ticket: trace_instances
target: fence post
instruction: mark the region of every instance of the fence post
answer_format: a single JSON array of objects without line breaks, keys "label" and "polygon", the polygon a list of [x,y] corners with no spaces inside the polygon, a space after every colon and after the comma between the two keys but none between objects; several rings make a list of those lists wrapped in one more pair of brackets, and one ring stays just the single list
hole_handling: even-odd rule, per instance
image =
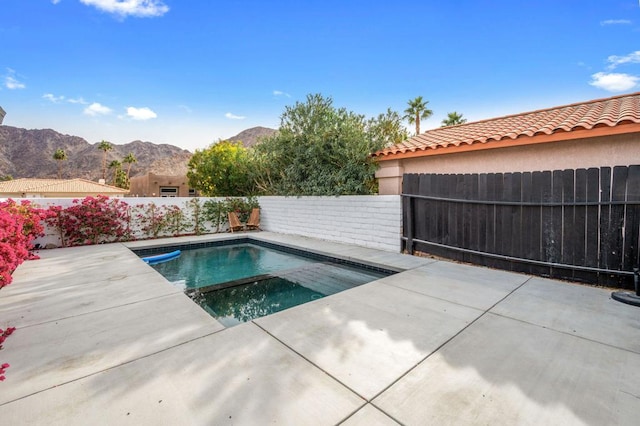
[{"label": "fence post", "polygon": [[414,198],[410,196],[406,196],[406,203],[407,207],[406,216],[407,218],[406,229],[405,231],[407,235],[406,249],[409,254],[413,255],[414,251],[414,245],[413,241],[414,233]]}]

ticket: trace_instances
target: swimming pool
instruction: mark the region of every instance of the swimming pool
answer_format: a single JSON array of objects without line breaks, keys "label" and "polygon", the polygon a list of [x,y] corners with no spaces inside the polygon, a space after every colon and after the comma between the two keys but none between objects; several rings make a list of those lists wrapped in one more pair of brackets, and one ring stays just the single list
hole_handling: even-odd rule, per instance
[{"label": "swimming pool", "polygon": [[273,246],[266,247],[250,242],[241,242],[236,244],[206,247],[183,250],[179,258],[152,266],[173,284],[179,287],[212,316],[228,327],[318,299],[389,275],[395,272],[296,250],[293,254],[288,248]]}]

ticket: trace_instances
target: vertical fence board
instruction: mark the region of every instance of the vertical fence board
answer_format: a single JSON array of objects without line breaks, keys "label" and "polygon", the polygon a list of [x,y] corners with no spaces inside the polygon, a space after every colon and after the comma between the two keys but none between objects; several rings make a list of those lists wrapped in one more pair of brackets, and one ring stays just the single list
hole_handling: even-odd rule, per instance
[{"label": "vertical fence board", "polygon": [[[574,258],[577,248],[581,243],[578,238],[575,220],[575,206],[571,205],[575,202],[575,171],[571,169],[566,169],[561,172],[562,176],[562,200],[563,204],[562,211],[562,228],[561,251],[561,258],[560,262],[569,265],[574,265]],[[563,276],[568,279],[573,279],[573,270],[565,270]]]},{"label": "vertical fence board", "polygon": [[[599,214],[599,236],[600,234],[599,260],[598,267],[602,269],[610,269],[609,258],[608,254],[610,250],[611,242],[611,238],[610,234],[611,228],[611,206],[607,204],[601,204]],[[611,201],[611,178],[612,172],[610,167],[605,167],[600,170],[600,202],[605,203]],[[599,274],[599,284],[604,285],[609,285],[609,278],[607,274]]]},{"label": "vertical fence board", "polygon": [[[523,207],[520,205],[513,205],[511,208],[511,223],[512,225],[510,233],[512,237],[511,240],[511,256],[519,258],[523,258],[523,240],[522,217]],[[517,203],[521,203],[523,197],[522,193],[523,181],[522,173],[518,172],[512,173],[512,188],[510,197],[510,201]],[[520,262],[512,262],[511,266],[511,270],[519,272],[528,272],[528,265]]]},{"label": "vertical fence board", "polygon": [[[548,262],[553,262],[551,242],[553,234],[553,208],[549,206],[542,207],[541,228],[541,243],[542,253],[541,260]],[[552,184],[552,177],[551,172],[547,171],[542,172],[541,193],[541,201],[544,203],[548,203],[552,201],[552,196],[551,192]],[[549,267],[545,267],[546,272],[541,275],[545,276],[549,276],[551,272]]]},{"label": "vertical fence board", "polygon": [[[625,236],[624,261],[624,270],[633,270],[633,268],[640,268],[640,205],[636,204],[630,204],[626,206]],[[627,185],[627,196],[626,198],[628,202],[640,202],[640,165],[629,166],[629,171]],[[633,287],[633,279],[628,278],[625,287]]]},{"label": "vertical fence board", "polygon": [[[536,255],[535,250],[537,247],[534,234],[535,232],[533,223],[536,221],[539,227],[539,215],[536,217],[537,208],[530,205],[524,205],[522,208],[522,222],[521,226],[522,244],[522,257],[529,259],[534,259]],[[522,174],[522,199],[523,203],[533,203],[533,176],[531,172],[526,172]],[[532,264],[523,264],[524,267],[521,272],[531,273]]]},{"label": "vertical fence board", "polygon": [[[415,199],[414,202],[416,212],[414,226],[414,232],[415,238],[427,241],[429,241],[428,230],[428,219],[430,208],[430,201],[425,199]],[[427,192],[429,188],[428,175],[421,174],[417,176],[418,180],[417,185],[418,185],[417,194],[423,194]]]},{"label": "vertical fence board", "polygon": [[[546,218],[546,208],[539,205],[531,207],[531,224],[530,237],[532,241],[530,251],[532,260],[544,261],[545,248],[543,247],[542,238],[543,230],[542,226]],[[536,171],[532,173],[532,190],[531,201],[535,203],[542,203],[545,196],[545,189],[547,184],[547,179],[545,173]],[[548,275],[548,267],[534,264],[529,268],[532,274],[545,276]]]},{"label": "vertical fence board", "polygon": [[[600,233],[599,222],[600,224],[599,215],[600,207],[596,205],[592,205],[586,207],[586,227],[585,231],[586,247],[584,265],[590,267],[599,267],[599,247]],[[600,170],[596,168],[591,168],[587,170],[586,202],[595,203],[600,201]]]},{"label": "vertical fence board", "polygon": [[[480,220],[481,212],[484,206],[482,204],[475,204],[470,205],[470,212],[469,210],[471,224],[470,233],[469,248],[476,251],[480,251],[480,229],[482,225]],[[484,199],[479,199],[479,182],[480,178],[478,174],[467,175],[469,180],[468,188],[469,192],[469,199],[476,201]],[[482,264],[484,256],[480,256],[471,254],[468,261],[475,264]]]},{"label": "vertical fence board", "polygon": [[[463,223],[465,204],[455,202],[453,203],[454,211],[454,219],[456,223],[455,229],[456,231],[455,237],[456,243],[454,246],[464,248],[464,225]],[[454,198],[463,198],[464,190],[464,175],[460,174],[454,176],[453,180],[454,184],[453,188]],[[460,261],[465,261],[466,254],[461,251],[457,251],[454,255],[454,259]]]},{"label": "vertical fence board", "polygon": [[[573,264],[578,265],[585,265],[587,256],[587,215],[589,206],[576,206],[574,209],[574,223],[573,230],[574,252]],[[588,201],[588,171],[585,169],[579,169],[575,171],[575,199],[576,203],[584,203]],[[575,270],[573,274],[573,279],[577,281],[590,282],[596,278],[593,273],[583,271]]]},{"label": "vertical fence board", "polygon": [[[487,204],[486,238],[486,251],[490,253],[496,253],[495,239],[496,237],[496,212],[495,205],[491,204],[491,201],[495,201],[496,197],[495,187],[496,188],[496,173],[487,174],[487,181],[486,190],[488,203]],[[493,258],[487,258],[485,264],[487,266],[493,266]]]},{"label": "vertical fence board", "polygon": [[[608,253],[608,262],[612,267],[613,270],[623,270],[624,235],[623,231],[624,227],[624,217],[625,209],[624,205],[616,204],[611,205],[611,220],[610,224],[611,228],[609,233],[612,244]],[[628,176],[628,167],[614,167],[613,174],[611,196],[611,201],[617,202],[621,201],[625,201],[626,193],[626,184]],[[608,281],[608,285],[615,286],[620,284],[620,277],[616,275],[610,275]]]},{"label": "vertical fence board", "polygon": [[[562,206],[553,206],[551,216],[551,230],[549,234],[550,239],[548,243],[549,250],[548,253],[550,262],[557,263],[561,263],[562,247]],[[562,203],[562,171],[556,169],[552,174],[551,203]],[[558,268],[551,268],[550,272],[550,276],[554,278],[565,278],[564,274],[566,270]]]}]

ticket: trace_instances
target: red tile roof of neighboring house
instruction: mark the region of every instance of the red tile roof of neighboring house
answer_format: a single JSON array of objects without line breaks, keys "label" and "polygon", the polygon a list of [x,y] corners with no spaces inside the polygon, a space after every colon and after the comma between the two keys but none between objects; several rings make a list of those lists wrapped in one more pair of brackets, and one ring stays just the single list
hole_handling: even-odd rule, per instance
[{"label": "red tile roof of neighboring house", "polygon": [[640,92],[636,93],[518,114],[458,125],[433,129],[372,154],[380,160],[412,157],[477,149],[485,149],[555,141],[633,132],[640,132]]}]

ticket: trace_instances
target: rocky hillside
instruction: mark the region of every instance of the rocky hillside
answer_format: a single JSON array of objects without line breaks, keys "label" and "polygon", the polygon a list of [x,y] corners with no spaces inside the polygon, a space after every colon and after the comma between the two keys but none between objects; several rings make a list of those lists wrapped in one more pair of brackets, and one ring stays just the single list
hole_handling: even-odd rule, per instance
[{"label": "rocky hillside", "polygon": [[[7,175],[17,178],[57,178],[58,164],[53,158],[54,151],[59,148],[65,151],[69,160],[63,161],[62,178],[81,178],[96,180],[102,177],[102,166],[103,152],[97,148],[98,143],[91,144],[84,139],[76,136],[65,135],[50,129],[38,129],[32,130],[0,125],[0,178]],[[132,151],[138,162],[132,165],[131,172],[132,177],[151,173],[163,175],[185,175],[187,171],[187,164],[192,155],[189,151],[167,144],[156,144],[137,140],[123,145],[113,145],[113,150],[107,152],[107,164],[114,160],[120,161]],[[274,134],[276,130],[263,127],[255,127],[246,130],[228,140],[241,141],[245,147],[251,147],[265,137]],[[122,166],[126,170],[127,164]]]},{"label": "rocky hillside", "polygon": [[[64,135],[50,129],[30,130],[8,126],[0,126],[0,177],[10,175],[16,178],[57,178],[58,164],[52,157],[57,148],[64,150],[68,158],[63,164],[63,178],[81,178],[96,180],[102,177],[102,164],[103,152],[97,148],[98,143],[92,144],[77,136]],[[192,154],[188,151],[172,145],[138,141],[134,141],[123,145],[113,145],[113,150],[107,152],[107,164],[113,160],[121,160],[131,151],[139,161],[131,167],[131,176],[143,175],[149,172],[169,175],[186,174],[187,164]]]},{"label": "rocky hillside", "polygon": [[249,129],[248,129],[241,132],[237,135],[226,140],[233,141],[241,141],[244,147],[248,148],[253,146],[261,141],[261,139],[272,135],[277,131],[271,128],[261,127],[254,127]]}]

